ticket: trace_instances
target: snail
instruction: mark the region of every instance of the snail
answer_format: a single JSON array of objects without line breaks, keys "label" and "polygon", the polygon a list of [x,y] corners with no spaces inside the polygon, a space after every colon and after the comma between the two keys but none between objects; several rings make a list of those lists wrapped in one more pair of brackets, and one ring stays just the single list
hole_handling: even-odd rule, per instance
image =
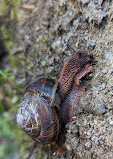
[{"label": "snail", "polygon": [[88,73],[91,72],[92,68],[91,63],[90,65],[91,60],[89,56],[86,52],[80,51],[77,52],[69,46],[68,47],[71,51],[71,55],[69,56],[62,69],[61,74],[59,80],[52,79],[43,77],[41,77],[30,83],[25,89],[18,108],[17,115],[17,123],[19,126],[21,128],[33,139],[40,142],[45,143],[50,143],[56,140],[61,130],[62,125],[66,125],[69,121],[70,122],[73,116],[74,111],[77,106],[79,99],[82,94],[84,90],[83,86],[79,86],[79,80]]}]

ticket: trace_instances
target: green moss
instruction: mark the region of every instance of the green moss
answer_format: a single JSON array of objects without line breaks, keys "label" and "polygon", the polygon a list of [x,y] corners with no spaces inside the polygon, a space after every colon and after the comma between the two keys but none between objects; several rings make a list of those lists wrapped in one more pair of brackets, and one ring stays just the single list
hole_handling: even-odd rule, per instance
[{"label": "green moss", "polygon": [[[1,140],[3,143],[3,147],[0,147],[0,159],[3,157],[4,158],[8,155],[14,156],[15,152],[15,149],[19,151],[18,153],[20,154],[23,147],[24,146],[23,155],[28,147],[28,142],[24,147],[25,143],[21,144],[24,136],[24,140],[27,140],[27,135],[25,135],[25,133],[17,127],[17,125],[15,119],[13,119],[14,117],[14,113],[15,113],[13,109],[13,107],[10,111],[6,112],[7,111],[2,111],[2,113],[0,115],[0,136]],[[11,143],[9,147],[8,143]],[[8,145],[5,145],[6,144]]]},{"label": "green moss", "polygon": [[[6,144],[2,143],[0,146],[0,159],[9,159],[7,158],[12,159],[13,159],[17,157],[17,154],[18,150],[12,142],[7,143],[9,144],[4,143]],[[10,146],[9,147],[9,145],[10,145]]]},{"label": "green moss", "polygon": [[5,112],[0,115],[0,131],[1,129],[0,134],[0,136],[3,140],[4,138],[9,140],[11,141],[15,141],[16,139],[16,144],[19,144],[20,142],[20,138],[21,140],[23,135],[25,136],[24,132],[22,131],[18,128],[15,120],[13,120],[13,114],[14,112],[12,111],[8,111],[10,112]]},{"label": "green moss", "polygon": [[12,139],[14,138],[14,131],[12,131],[11,117],[12,116],[8,116],[11,114],[7,113],[3,113],[5,114],[1,115],[0,120],[0,131],[1,129],[0,134],[1,138],[5,138]]},{"label": "green moss", "polygon": [[[22,130],[18,128],[16,121],[16,114],[19,100],[21,92],[22,92],[23,88],[21,88],[19,83],[16,81],[16,77],[15,76],[12,72],[5,69],[1,69],[3,70],[0,70],[0,143],[1,141],[0,148],[0,159],[12,158],[16,158],[18,156],[25,154],[25,152],[29,146],[28,142],[28,138]],[[18,16],[18,9],[20,1],[18,0],[1,0],[0,3],[0,18],[2,19],[3,23],[0,24],[0,39],[3,43],[4,47],[9,54],[16,45],[15,44],[16,38],[15,36],[16,24],[18,20],[17,18]],[[25,57],[24,53],[23,52],[18,55],[10,56],[8,59],[10,67],[10,71],[11,69],[12,68],[19,69],[21,65],[21,59],[25,62],[26,62],[29,69],[31,69],[31,64],[29,59]],[[14,102],[12,101],[15,96],[18,99]],[[23,140],[24,137],[24,142]]]},{"label": "green moss", "polygon": [[4,145],[0,145],[0,159],[3,159],[6,153],[6,146]]},{"label": "green moss", "polygon": [[48,43],[49,40],[45,37],[41,37],[39,40],[41,41],[39,42],[44,42]]},{"label": "green moss", "polygon": [[18,10],[20,1],[18,0],[14,1],[16,0],[1,0],[0,3],[0,16],[2,23],[0,25],[0,40],[2,40],[3,41],[5,46],[9,53],[14,46],[15,46],[14,35],[15,35],[14,32],[16,28],[16,24],[18,19],[17,20],[18,14]]},{"label": "green moss", "polygon": [[9,8],[14,8],[12,9],[11,10],[11,19],[12,19],[16,18],[14,17],[17,16],[17,12],[19,4],[19,0],[14,1],[16,0],[1,0],[0,3],[0,16],[4,16],[3,15],[7,14],[7,13],[9,10]]},{"label": "green moss", "polygon": [[28,142],[23,142],[20,148],[20,154],[23,156],[24,155],[27,148],[28,148],[29,144]]},{"label": "green moss", "polygon": [[[12,98],[14,94],[13,93],[12,91],[11,93],[10,87],[13,86],[14,86],[15,82],[14,83],[15,79],[14,81],[14,75],[10,72],[9,71],[4,69],[5,70],[0,70],[0,82],[1,88],[4,93],[3,96],[11,98],[11,96]],[[10,101],[9,103],[11,103]]]},{"label": "green moss", "polygon": [[0,114],[4,112],[5,111],[3,103],[0,101]]},{"label": "green moss", "polygon": [[58,18],[60,14],[64,14],[65,13],[65,9],[62,5],[62,7],[58,7],[60,8],[54,12],[54,18],[53,19],[54,23],[56,23]]},{"label": "green moss", "polygon": [[5,70],[1,69],[3,70],[0,70],[0,79],[5,80],[5,81],[9,79],[10,81],[10,79],[14,79],[13,74],[7,70],[3,69]]}]

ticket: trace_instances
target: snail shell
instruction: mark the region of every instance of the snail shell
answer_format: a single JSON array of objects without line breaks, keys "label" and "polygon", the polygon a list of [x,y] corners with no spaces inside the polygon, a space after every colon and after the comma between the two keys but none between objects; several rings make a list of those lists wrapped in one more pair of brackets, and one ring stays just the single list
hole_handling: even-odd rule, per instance
[{"label": "snail shell", "polygon": [[25,89],[24,94],[20,102],[19,107],[17,113],[17,122],[19,126],[20,127],[32,138],[38,141],[40,141],[44,143],[50,143],[54,141],[57,137],[58,136],[60,127],[58,113],[59,112],[60,98],[58,94],[56,92],[58,82],[56,80],[47,78],[38,78],[38,79],[28,85]]}]

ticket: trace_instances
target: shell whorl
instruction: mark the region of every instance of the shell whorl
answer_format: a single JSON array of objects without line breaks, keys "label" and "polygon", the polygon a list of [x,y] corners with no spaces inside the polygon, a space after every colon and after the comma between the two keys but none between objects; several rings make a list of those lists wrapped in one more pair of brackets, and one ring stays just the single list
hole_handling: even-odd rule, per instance
[{"label": "shell whorl", "polygon": [[[38,96],[39,95],[33,94],[28,93],[30,92],[26,92],[22,98],[20,103],[19,106],[17,113],[17,122],[20,127],[25,131],[26,131],[27,134],[28,132],[30,136],[34,138],[38,136],[40,134],[41,128],[41,121],[37,107],[38,103],[39,105],[40,99]],[[37,105],[36,102],[36,101],[38,101]],[[37,97],[38,99],[38,100],[36,99]]]},{"label": "shell whorl", "polygon": [[[40,78],[35,81],[29,84],[26,88],[24,92],[24,94],[20,102],[17,113],[17,122],[19,126],[20,127],[31,137],[36,140],[41,141],[47,143],[54,141],[57,136],[59,132],[59,121],[57,112],[55,107],[53,107],[55,101],[56,85],[55,80],[50,79],[46,78]],[[57,102],[58,104],[58,99]]]}]

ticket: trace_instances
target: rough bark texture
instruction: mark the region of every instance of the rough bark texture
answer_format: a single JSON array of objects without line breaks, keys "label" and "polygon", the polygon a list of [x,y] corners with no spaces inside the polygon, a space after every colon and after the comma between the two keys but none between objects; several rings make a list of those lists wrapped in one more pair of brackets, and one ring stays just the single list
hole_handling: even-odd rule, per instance
[{"label": "rough bark texture", "polygon": [[30,153],[26,152],[23,158],[48,158],[59,159],[57,158],[78,159],[112,159],[113,157],[113,84],[113,14],[113,0],[76,0],[71,1],[61,0],[57,1],[53,0],[23,0],[19,8],[18,17],[19,24],[18,31],[19,42],[17,43],[18,49],[20,46],[23,50],[15,56],[18,60],[18,67],[16,70],[16,76],[22,87],[32,80],[33,80],[38,76],[44,76],[58,79],[64,62],[70,54],[70,52],[64,43],[69,40],[69,44],[77,51],[80,50],[85,51],[94,58],[92,73],[84,78],[81,82],[85,87],[85,91],[79,102],[79,106],[76,110],[77,112],[73,120],[68,126],[65,144],[67,151],[66,156],[59,157],[59,153],[56,145],[52,145],[44,146],[40,144],[32,145]]}]

